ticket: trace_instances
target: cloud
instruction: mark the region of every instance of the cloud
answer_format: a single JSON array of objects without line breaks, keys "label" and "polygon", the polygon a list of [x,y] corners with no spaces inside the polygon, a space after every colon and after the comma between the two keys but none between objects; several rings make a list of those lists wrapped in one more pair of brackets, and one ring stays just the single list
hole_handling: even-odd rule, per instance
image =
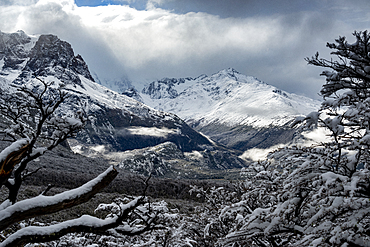
[{"label": "cloud", "polygon": [[14,5],[25,6],[34,4],[38,1],[36,0],[1,0],[0,2],[0,6],[9,6]]},{"label": "cloud", "polygon": [[[328,5],[319,5],[322,1],[314,1],[312,6],[307,7],[304,1],[298,1],[287,11],[282,11],[276,1],[268,1],[262,6],[260,1],[244,1],[232,0],[233,6],[223,6],[229,1],[218,1],[213,5],[207,1],[187,0],[183,4],[176,0],[149,0],[146,9],[138,10],[127,5],[113,5],[94,7],[78,7],[73,0],[29,0],[26,5],[20,5],[21,1],[7,0],[7,4],[0,9],[0,30],[10,32],[21,29],[29,34],[52,33],[71,43],[75,51],[83,56],[92,71],[104,78],[127,77],[134,82],[142,83],[165,77],[195,77],[201,74],[211,74],[228,67],[233,67],[242,73],[254,76],[286,91],[315,96],[324,80],[319,77],[320,69],[307,66],[304,58],[318,51],[328,58],[329,54],[325,46],[327,41],[332,41],[340,35],[350,35],[354,29],[361,30],[366,27],[368,16],[365,1],[356,0],[364,10],[341,0],[329,8],[323,9]],[[250,8],[253,14],[221,14],[222,9],[229,8],[234,9],[238,8],[243,9]],[[358,11],[367,13],[360,19],[356,18],[346,21],[354,12],[358,16]],[[210,10],[206,12],[180,10],[187,2],[192,10]],[[140,0],[129,0],[128,4],[138,4]],[[288,1],[280,0],[281,6],[288,6]],[[260,13],[254,13],[259,8]],[[177,7],[172,10],[169,6]]]},{"label": "cloud", "polygon": [[240,156],[238,156],[242,159],[248,160],[249,159],[253,161],[258,162],[256,161],[266,160],[269,153],[274,151],[280,148],[284,147],[283,143],[279,145],[276,145],[272,147],[266,149],[254,148],[250,149],[246,151]]}]

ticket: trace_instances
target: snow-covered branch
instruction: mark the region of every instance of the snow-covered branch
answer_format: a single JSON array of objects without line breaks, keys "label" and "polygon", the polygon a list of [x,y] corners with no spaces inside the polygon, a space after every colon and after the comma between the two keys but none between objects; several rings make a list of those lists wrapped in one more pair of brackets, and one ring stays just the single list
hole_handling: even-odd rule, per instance
[{"label": "snow-covered branch", "polygon": [[103,173],[96,178],[90,181],[78,188],[71,190],[52,196],[45,196],[41,195],[18,202],[0,211],[0,230],[4,230],[10,225],[25,219],[55,212],[78,205],[87,201],[93,197],[97,193],[104,188],[117,176],[118,172],[114,167],[110,167]]},{"label": "snow-covered branch", "polygon": [[25,157],[27,150],[29,146],[29,140],[27,139],[21,139],[13,143],[8,147],[3,150],[0,154],[0,188],[6,183],[10,176],[15,166]]},{"label": "snow-covered branch", "polygon": [[[6,138],[17,143],[19,139],[27,140],[27,145],[23,145],[22,149],[17,153],[9,154],[3,159],[7,162],[1,164],[2,168],[0,177],[0,186],[6,185],[9,190],[9,198],[12,203],[16,202],[19,190],[25,177],[30,175],[30,173],[25,174],[28,163],[44,154],[45,151],[53,149],[68,138],[72,137],[85,126],[86,118],[81,111],[76,109],[73,115],[63,116],[60,111],[60,107],[69,96],[64,90],[63,85],[57,85],[53,82],[46,82],[37,77],[36,80],[29,84],[18,85],[14,84],[12,89],[8,92],[4,92],[0,100],[0,112],[9,124],[7,128],[2,131]],[[36,146],[43,143],[41,148]],[[2,157],[6,154],[2,152]]]},{"label": "snow-covered branch", "polygon": [[[92,233],[100,235],[109,235],[116,231],[123,235],[133,236],[138,235],[153,228],[153,227],[150,223],[146,225],[131,226],[124,222],[129,218],[129,214],[137,208],[143,201],[144,197],[138,197],[126,204],[122,205],[120,214],[102,219],[88,215],[84,215],[79,218],[71,220],[48,226],[29,226],[22,229],[13,234],[0,244],[1,247],[10,246],[16,246],[28,243],[46,242],[58,239],[63,236],[69,233],[76,233],[81,232]],[[151,221],[155,220],[152,217]]]}]

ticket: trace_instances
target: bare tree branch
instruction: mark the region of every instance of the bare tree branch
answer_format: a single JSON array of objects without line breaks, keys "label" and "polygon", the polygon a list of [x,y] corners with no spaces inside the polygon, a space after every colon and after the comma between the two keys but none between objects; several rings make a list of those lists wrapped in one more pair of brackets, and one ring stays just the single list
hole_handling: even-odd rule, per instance
[{"label": "bare tree branch", "polygon": [[118,172],[114,167],[110,167],[103,173],[93,180],[92,180],[78,188],[52,196],[46,196],[40,195],[36,197],[18,202],[8,207],[0,212],[0,231],[5,229],[11,225],[22,220],[38,216],[52,213],[81,204],[91,199],[93,196],[104,188],[117,176]]}]

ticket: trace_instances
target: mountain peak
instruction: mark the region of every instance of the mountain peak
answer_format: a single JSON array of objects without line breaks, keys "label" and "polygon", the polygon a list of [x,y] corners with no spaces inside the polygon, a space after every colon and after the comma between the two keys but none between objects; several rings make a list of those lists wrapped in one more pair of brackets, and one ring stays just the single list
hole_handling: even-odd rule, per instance
[{"label": "mountain peak", "polygon": [[7,76],[9,80],[18,83],[24,83],[31,75],[42,76],[54,76],[63,82],[81,85],[80,75],[92,81],[94,81],[83,58],[79,55],[75,56],[72,46],[68,42],[60,40],[57,36],[50,34],[45,34],[37,36],[28,36],[24,31],[20,30],[14,33],[4,33],[0,31],[0,69],[3,76]]},{"label": "mountain peak", "polygon": [[224,69],[220,71],[213,75],[213,76],[217,75],[215,76],[226,76],[236,78],[236,75],[240,75],[240,73],[236,70],[233,68],[226,68],[228,69]]},{"label": "mountain peak", "polygon": [[220,70],[220,71],[212,75],[208,80],[213,80],[211,81],[217,80],[221,80],[221,78],[226,79],[231,79],[235,81],[239,81],[240,80],[245,81],[247,77],[239,72],[233,68],[228,68],[226,69]]},{"label": "mountain peak", "polygon": [[235,74],[240,74],[238,71],[233,68],[229,67],[230,68],[224,69],[218,72],[219,73],[225,73],[233,74],[237,73]]},{"label": "mountain peak", "polygon": [[32,39],[28,36],[22,31],[18,31],[15,33],[4,33],[0,31],[0,62],[3,61],[2,65],[0,69],[4,68],[5,69],[11,69],[15,70],[21,68],[20,66],[25,60],[27,58],[31,48],[29,44],[32,44]]},{"label": "mountain peak", "polygon": [[90,80],[94,81],[83,58],[79,55],[75,55],[71,45],[67,42],[60,39],[56,36],[51,34],[44,34],[39,36],[37,40],[33,45],[25,59],[16,62],[19,64],[24,62],[25,64],[20,75],[16,80],[19,83],[32,74],[39,76],[54,76],[60,80],[69,83],[77,84],[82,86],[79,76],[81,75]]}]

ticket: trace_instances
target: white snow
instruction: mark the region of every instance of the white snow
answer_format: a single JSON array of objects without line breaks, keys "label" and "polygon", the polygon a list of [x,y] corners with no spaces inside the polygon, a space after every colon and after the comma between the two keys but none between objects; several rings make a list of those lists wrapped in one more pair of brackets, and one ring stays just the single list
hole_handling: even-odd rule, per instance
[{"label": "white snow", "polygon": [[131,98],[113,91],[90,80],[82,76],[79,76],[83,84],[84,88],[77,86],[77,88],[74,88],[73,85],[68,85],[67,88],[71,89],[73,94],[73,91],[77,90],[77,91],[89,96],[91,98],[112,108],[123,108],[123,110],[127,106],[131,104],[135,105],[142,104]]},{"label": "white snow", "polygon": [[12,242],[16,239],[22,238],[22,236],[37,235],[49,235],[62,230],[66,228],[70,228],[74,226],[83,225],[93,227],[100,227],[116,221],[117,217],[108,218],[104,219],[100,219],[89,215],[84,215],[79,218],[52,225],[46,227],[38,226],[29,226],[21,229],[7,238],[7,239],[0,243],[0,247],[5,246]]},{"label": "white snow", "polygon": [[184,155],[190,158],[194,157],[195,159],[199,159],[203,158],[203,155],[198,151],[194,151],[190,152],[185,152]]},{"label": "white snow", "polygon": [[12,204],[9,199],[6,199],[6,200],[2,202],[0,206],[0,210],[3,210],[8,207],[12,205]]},{"label": "white snow", "polygon": [[42,155],[43,154],[47,151],[47,148],[43,147],[38,147],[40,148],[35,148],[32,153],[31,156],[34,156],[40,154]]}]

